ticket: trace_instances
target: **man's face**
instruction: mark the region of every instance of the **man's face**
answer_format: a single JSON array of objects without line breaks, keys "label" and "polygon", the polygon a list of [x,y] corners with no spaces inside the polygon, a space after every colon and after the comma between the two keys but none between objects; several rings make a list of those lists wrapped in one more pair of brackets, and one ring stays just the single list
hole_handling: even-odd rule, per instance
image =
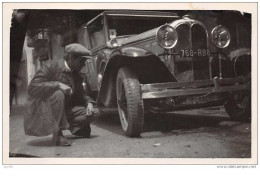
[{"label": "man's face", "polygon": [[85,58],[81,56],[77,55],[72,55],[71,69],[75,71],[80,71],[83,67],[85,64]]}]

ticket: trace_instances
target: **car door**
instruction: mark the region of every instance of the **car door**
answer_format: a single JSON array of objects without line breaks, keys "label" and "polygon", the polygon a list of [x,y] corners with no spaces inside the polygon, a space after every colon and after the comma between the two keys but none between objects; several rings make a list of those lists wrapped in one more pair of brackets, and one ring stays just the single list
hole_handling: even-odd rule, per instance
[{"label": "car door", "polygon": [[86,47],[92,52],[92,56],[86,57],[86,65],[83,69],[84,72],[90,88],[93,92],[98,90],[98,77],[96,61],[98,52],[106,46],[105,32],[104,29],[104,19],[101,13],[97,18],[96,18],[92,21],[82,26],[78,33],[79,41],[79,43],[83,44]]}]

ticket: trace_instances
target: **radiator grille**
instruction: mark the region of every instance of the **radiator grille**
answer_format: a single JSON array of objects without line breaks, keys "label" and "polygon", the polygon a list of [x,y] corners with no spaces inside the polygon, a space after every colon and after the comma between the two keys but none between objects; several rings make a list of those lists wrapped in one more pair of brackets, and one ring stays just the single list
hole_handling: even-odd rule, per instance
[{"label": "radiator grille", "polygon": [[173,60],[174,66],[171,66],[171,70],[178,81],[191,81],[196,80],[209,79],[209,57],[207,56],[198,56],[198,54],[194,54],[194,56],[185,56],[185,54],[183,54],[183,51],[188,50],[188,51],[192,50],[194,52],[198,53],[198,50],[207,50],[207,34],[206,30],[202,26],[198,24],[194,24],[191,26],[187,24],[180,24],[176,29],[179,38],[176,46],[173,50],[173,52],[179,54]]}]

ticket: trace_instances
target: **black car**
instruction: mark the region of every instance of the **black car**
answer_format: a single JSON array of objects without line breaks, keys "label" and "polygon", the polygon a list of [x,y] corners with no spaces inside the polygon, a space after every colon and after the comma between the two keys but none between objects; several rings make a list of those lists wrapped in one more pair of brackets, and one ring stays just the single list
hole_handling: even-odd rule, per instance
[{"label": "black car", "polygon": [[105,11],[92,20],[82,26],[79,32],[79,42],[92,51],[94,57],[87,57],[87,65],[84,70],[89,83],[89,89],[97,95],[97,101],[100,106],[113,107],[118,107],[122,127],[126,135],[132,137],[139,136],[143,129],[145,111],[156,113],[224,105],[225,108],[231,119],[238,121],[249,121],[251,110],[251,52],[250,47],[240,47],[234,46],[234,41],[238,41],[238,34],[234,37],[234,33],[238,33],[235,26],[231,31],[215,17],[216,21],[205,21],[201,18],[187,14],[181,16],[176,13],[170,12],[144,11],[125,11]]}]

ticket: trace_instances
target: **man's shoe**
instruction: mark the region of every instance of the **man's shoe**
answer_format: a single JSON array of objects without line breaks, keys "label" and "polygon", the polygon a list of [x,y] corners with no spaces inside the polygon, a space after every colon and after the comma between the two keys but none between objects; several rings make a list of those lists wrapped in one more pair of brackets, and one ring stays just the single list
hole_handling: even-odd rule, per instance
[{"label": "man's shoe", "polygon": [[53,134],[52,143],[57,146],[71,146],[72,144],[70,140],[69,140],[65,137],[64,136],[60,130],[58,133],[55,133]]},{"label": "man's shoe", "polygon": [[84,127],[80,129],[76,132],[75,131],[74,135],[83,137],[88,138],[90,138],[91,130],[91,129],[90,125],[85,125]]}]

